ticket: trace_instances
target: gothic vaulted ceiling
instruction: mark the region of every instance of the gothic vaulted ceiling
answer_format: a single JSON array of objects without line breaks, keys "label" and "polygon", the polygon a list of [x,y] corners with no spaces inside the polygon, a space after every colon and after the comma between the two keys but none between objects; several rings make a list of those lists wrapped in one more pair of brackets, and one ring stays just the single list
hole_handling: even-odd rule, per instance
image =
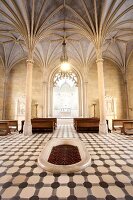
[{"label": "gothic vaulted ceiling", "polygon": [[2,60],[4,68],[8,71],[19,61],[26,58],[33,53],[33,58],[40,66],[45,67],[55,66],[59,63],[62,50],[62,43],[64,35],[64,28],[65,26],[65,31],[67,47],[67,53],[70,60],[73,64],[80,67],[89,66],[89,63],[96,59],[96,54],[95,50],[100,46],[102,49],[103,57],[110,59],[117,63],[118,67],[124,72],[126,68],[129,58],[133,49],[133,0],[59,0],[0,0],[0,56]]}]

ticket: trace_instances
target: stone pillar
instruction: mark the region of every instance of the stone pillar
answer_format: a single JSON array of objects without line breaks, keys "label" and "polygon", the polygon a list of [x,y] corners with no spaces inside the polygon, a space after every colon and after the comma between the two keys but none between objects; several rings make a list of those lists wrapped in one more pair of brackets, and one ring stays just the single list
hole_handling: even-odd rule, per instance
[{"label": "stone pillar", "polygon": [[49,117],[53,117],[53,83],[50,83],[49,92],[50,90],[50,96],[49,103],[50,101],[49,108]]},{"label": "stone pillar", "polygon": [[106,134],[108,133],[106,121],[106,115],[105,100],[105,94],[104,81],[103,66],[103,59],[101,58],[97,58],[97,63],[98,79],[98,84],[99,96],[99,100],[100,116],[99,132],[101,134]]},{"label": "stone pillar", "polygon": [[83,115],[83,105],[82,107],[83,103],[83,97],[81,87],[81,85],[78,85],[78,95],[79,109],[79,117],[82,117]]},{"label": "stone pillar", "polygon": [[84,82],[84,117],[88,117],[88,82]]},{"label": "stone pillar", "polygon": [[32,94],[32,72],[33,64],[33,60],[27,60],[27,69],[26,84],[26,100],[25,113],[25,117],[24,130],[23,132],[25,136],[32,135],[32,131],[31,118],[31,110]]},{"label": "stone pillar", "polygon": [[126,118],[129,119],[129,107],[128,94],[128,89],[126,77],[126,74],[124,74],[124,80],[125,94],[126,108]]},{"label": "stone pillar", "polygon": [[86,64],[83,69],[84,78],[83,87],[83,116],[85,117],[89,117],[88,114],[88,68]]},{"label": "stone pillar", "polygon": [[47,84],[48,86],[47,82],[43,82],[43,117],[48,117],[48,108],[47,99],[48,97]]},{"label": "stone pillar", "polygon": [[4,81],[4,85],[3,88],[4,86],[3,93],[3,105],[2,118],[4,121],[6,118],[6,105],[7,101],[6,103],[7,99],[7,94],[8,80],[8,76],[9,78],[8,74],[9,75],[7,71],[5,71]]}]

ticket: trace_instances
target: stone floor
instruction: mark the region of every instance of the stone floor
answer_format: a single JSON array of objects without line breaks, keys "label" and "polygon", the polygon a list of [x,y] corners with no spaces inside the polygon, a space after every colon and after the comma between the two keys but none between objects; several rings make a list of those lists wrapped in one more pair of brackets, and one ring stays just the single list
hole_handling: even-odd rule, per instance
[{"label": "stone floor", "polygon": [[[38,199],[43,200],[93,200],[97,199],[100,200],[125,200],[133,200],[133,136],[126,136],[115,133],[111,133],[105,136],[103,135],[82,133],[78,134],[74,131],[71,120],[61,123],[61,119],[57,128],[54,134],[35,134],[29,137],[26,137],[21,134],[16,133],[5,137],[0,137],[0,199],[5,200],[16,200],[20,199],[25,200],[25,199],[36,200]],[[46,142],[54,137],[58,138],[63,137],[78,137],[82,140],[92,157],[92,164],[83,171],[81,172],[69,174],[54,174],[44,171],[36,165],[38,156]]]}]

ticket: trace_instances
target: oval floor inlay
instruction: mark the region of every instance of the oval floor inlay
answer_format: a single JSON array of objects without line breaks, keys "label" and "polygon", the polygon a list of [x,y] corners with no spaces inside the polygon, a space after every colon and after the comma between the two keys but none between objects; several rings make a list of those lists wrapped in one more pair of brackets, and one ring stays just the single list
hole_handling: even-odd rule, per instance
[{"label": "oval floor inlay", "polygon": [[[76,138],[55,138],[51,140],[45,145],[45,146],[39,156],[38,161],[39,166],[45,170],[48,171],[55,173],[69,173],[77,171],[80,171],[89,166],[91,162],[91,158],[89,153],[80,139]],[[54,162],[50,163],[49,160],[52,154],[51,153],[53,149],[58,146],[61,147],[62,147],[62,145],[66,147],[67,146],[73,146],[75,150],[77,148],[78,152],[77,156],[71,155],[69,155],[73,152],[69,148],[70,152],[67,152],[67,156],[66,155],[63,159],[63,155],[61,152],[59,153],[56,152],[56,155],[53,154],[53,158]],[[76,158],[75,161],[72,161],[74,157]],[[66,153],[66,152],[64,152],[64,156]],[[65,160],[66,158],[67,160],[67,161]],[[57,156],[57,161],[56,159]],[[58,164],[57,162],[58,159]],[[58,157],[57,155],[58,153]],[[69,160],[69,164],[68,162]]]}]

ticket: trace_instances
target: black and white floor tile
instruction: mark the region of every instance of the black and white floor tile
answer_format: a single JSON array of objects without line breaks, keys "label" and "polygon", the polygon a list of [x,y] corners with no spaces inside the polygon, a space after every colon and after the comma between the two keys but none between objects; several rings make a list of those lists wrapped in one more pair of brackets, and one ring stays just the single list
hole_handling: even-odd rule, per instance
[{"label": "black and white floor tile", "polygon": [[[133,136],[127,136],[114,133],[110,133],[106,136],[92,133],[83,133],[77,134],[73,128],[72,123],[67,123],[63,122],[62,125],[59,125],[54,133],[42,134],[35,134],[29,137],[16,133],[4,137],[0,137],[0,200],[29,200],[27,199],[34,200],[97,200],[133,200]],[[83,171],[69,174],[53,174],[45,171],[38,167],[37,162],[38,156],[45,144],[53,137],[78,137],[82,140],[92,157],[92,164]]]}]

